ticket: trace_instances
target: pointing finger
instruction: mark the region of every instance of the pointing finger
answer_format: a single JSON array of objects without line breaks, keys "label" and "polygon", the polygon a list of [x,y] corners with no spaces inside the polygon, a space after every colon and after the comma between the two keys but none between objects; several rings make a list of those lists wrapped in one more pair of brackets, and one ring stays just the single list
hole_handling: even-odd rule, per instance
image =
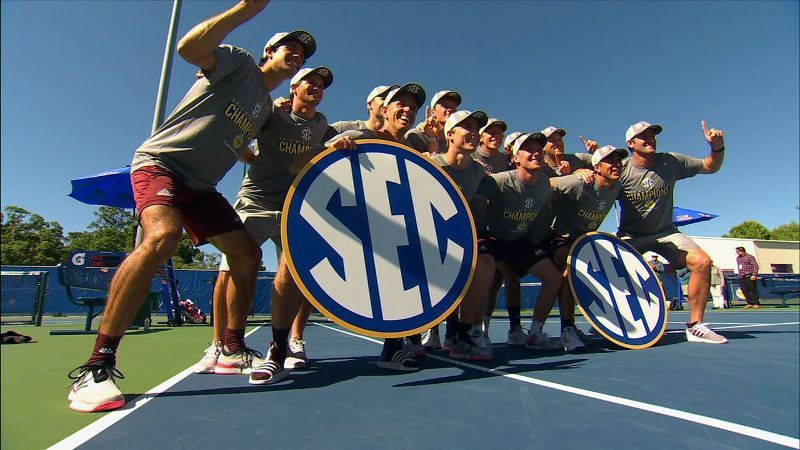
[{"label": "pointing finger", "polygon": [[704,134],[708,134],[709,132],[708,128],[705,120],[701,120],[701,124]]}]

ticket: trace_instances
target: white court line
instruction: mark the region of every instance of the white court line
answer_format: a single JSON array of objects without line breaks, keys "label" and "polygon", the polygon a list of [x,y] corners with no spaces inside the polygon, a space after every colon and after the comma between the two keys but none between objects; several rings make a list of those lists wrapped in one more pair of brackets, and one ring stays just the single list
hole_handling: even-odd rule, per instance
[{"label": "white court line", "polygon": [[[777,444],[796,449],[800,449],[800,439],[718,419],[687,412],[610,395],[556,383],[516,374],[508,373],[498,369],[492,369],[444,357],[428,354],[428,357],[476,370],[505,377],[519,381],[582,396],[663,415],[720,429]],[[317,323],[315,325],[382,345],[382,341],[360,335],[326,325]]]},{"label": "white court line", "polygon": [[[136,399],[133,405],[126,404],[124,409],[117,410],[113,411],[50,447],[49,450],[73,449],[81,445],[143,406],[153,399],[185,378],[193,373],[193,365],[151,389],[141,396]],[[245,335],[246,337],[252,334],[261,328],[264,324],[258,326]]]},{"label": "white court line", "polygon": [[[784,325],[796,325],[800,324],[800,322],[785,322],[783,323],[760,323],[740,324],[732,326],[718,327],[714,326],[714,330],[722,330],[742,328],[759,327],[781,326]],[[665,334],[685,333],[685,330],[674,330],[665,332]],[[707,323],[707,325],[716,325],[713,323]]]}]

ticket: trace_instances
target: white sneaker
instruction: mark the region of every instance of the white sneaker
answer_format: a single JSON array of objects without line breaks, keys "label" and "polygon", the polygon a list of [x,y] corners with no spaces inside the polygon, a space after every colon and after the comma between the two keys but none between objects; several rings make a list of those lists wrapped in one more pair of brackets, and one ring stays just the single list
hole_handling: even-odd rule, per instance
[{"label": "white sneaker", "polygon": [[219,356],[222,350],[222,342],[216,341],[204,351],[204,355],[193,367],[193,372],[199,374],[208,374],[213,373]]},{"label": "white sneaker", "polygon": [[305,341],[301,339],[293,338],[289,340],[287,356],[283,367],[289,370],[306,368],[308,365],[308,361],[305,349]]},{"label": "white sneaker", "polygon": [[442,346],[439,334],[438,332],[432,332],[428,329],[422,336],[422,345],[426,350],[431,351],[442,349]]},{"label": "white sneaker", "polygon": [[590,345],[594,340],[594,339],[586,334],[579,328],[575,327],[575,330],[582,343],[585,345]]},{"label": "white sneaker", "polygon": [[542,331],[536,332],[531,330],[528,335],[525,345],[527,348],[543,350],[562,350],[563,348],[560,341],[552,338],[546,333]]},{"label": "white sneaker", "polygon": [[[115,378],[125,378],[114,366],[104,364],[84,365],[71,371],[68,378],[75,379],[68,395],[69,406],[71,410],[82,412],[94,412],[114,410],[122,407],[125,403],[124,396],[116,384]],[[72,375],[77,371],[78,375]]]},{"label": "white sneaker", "polygon": [[508,335],[507,342],[505,342],[509,345],[516,346],[525,346],[528,336],[521,326],[516,326],[513,330],[509,330]]},{"label": "white sneaker", "polygon": [[687,342],[695,342],[717,344],[723,344],[729,342],[726,338],[709,329],[704,323],[697,322],[693,327],[686,329]]},{"label": "white sneaker", "polygon": [[569,352],[578,351],[586,348],[586,347],[580,338],[575,327],[567,326],[562,330],[560,338],[561,343],[565,351]]},{"label": "white sneaker", "polygon": [[220,353],[214,371],[215,374],[229,375],[232,374],[250,374],[253,368],[263,363],[263,355],[258,351],[244,347],[237,352],[229,355],[226,355],[224,350]]}]

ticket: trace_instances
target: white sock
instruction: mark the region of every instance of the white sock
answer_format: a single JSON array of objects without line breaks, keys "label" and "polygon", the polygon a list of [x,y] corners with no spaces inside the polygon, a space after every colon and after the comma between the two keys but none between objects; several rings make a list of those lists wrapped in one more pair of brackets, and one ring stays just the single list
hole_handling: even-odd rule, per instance
[{"label": "white sock", "polygon": [[543,329],[544,323],[545,322],[539,322],[534,320],[531,325],[531,332],[534,333],[541,333]]},{"label": "white sock", "polygon": [[485,316],[484,318],[483,325],[483,329],[484,333],[488,335],[489,331],[490,322],[491,320],[491,316]]}]

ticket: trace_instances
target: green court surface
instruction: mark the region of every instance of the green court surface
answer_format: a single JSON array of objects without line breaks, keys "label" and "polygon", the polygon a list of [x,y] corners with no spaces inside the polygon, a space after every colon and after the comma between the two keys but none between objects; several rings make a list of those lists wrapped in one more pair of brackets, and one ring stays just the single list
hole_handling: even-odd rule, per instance
[{"label": "green court surface", "polygon": [[[2,345],[0,352],[0,381],[2,389],[1,425],[0,442],[3,449],[35,449],[46,448],[101,417],[107,413],[87,414],[76,413],[68,409],[66,399],[71,380],[67,378],[67,373],[87,360],[94,343],[95,335],[72,335],[50,336],[50,329],[82,329],[81,324],[69,325],[60,324],[38,327],[23,325],[3,325],[2,332],[12,330],[34,338],[35,343]],[[143,393],[196,362],[212,337],[211,326],[193,325],[178,328],[154,327],[146,334],[140,331],[129,331],[121,343],[119,367],[127,377],[120,384],[128,399]]]}]

